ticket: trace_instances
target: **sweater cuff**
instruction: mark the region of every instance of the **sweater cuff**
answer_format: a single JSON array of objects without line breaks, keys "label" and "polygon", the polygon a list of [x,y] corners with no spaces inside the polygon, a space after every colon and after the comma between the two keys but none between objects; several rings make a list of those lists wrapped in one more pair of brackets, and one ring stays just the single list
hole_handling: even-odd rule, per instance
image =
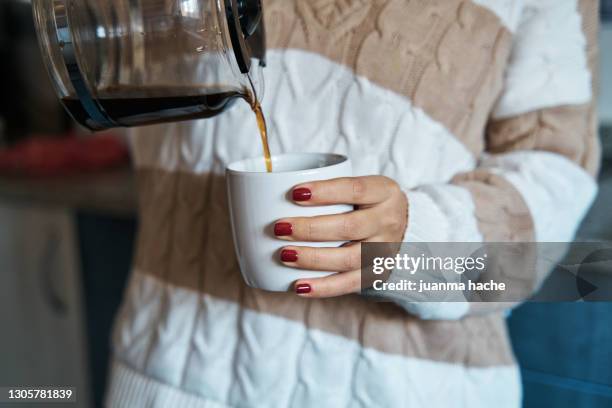
[{"label": "sweater cuff", "polygon": [[448,238],[448,219],[438,206],[428,194],[417,190],[404,190],[408,200],[408,218],[407,227],[404,236],[403,242],[445,242]]},{"label": "sweater cuff", "polygon": [[404,190],[408,200],[408,224],[403,241],[408,242],[481,242],[483,238],[480,232],[475,212],[475,206],[472,195],[466,188],[449,184],[422,186],[415,190]]},{"label": "sweater cuff", "polygon": [[[444,213],[427,192],[413,190],[404,190],[408,200],[408,224],[404,236],[403,242],[445,242],[449,240],[449,215]],[[469,308],[467,302],[436,302],[428,301],[418,295],[412,296],[402,292],[386,291],[379,292],[371,288],[362,291],[363,295],[384,301],[390,301],[401,307],[406,311],[422,319],[456,320],[464,316]],[[401,272],[393,271],[388,281],[397,281],[402,279]]]}]

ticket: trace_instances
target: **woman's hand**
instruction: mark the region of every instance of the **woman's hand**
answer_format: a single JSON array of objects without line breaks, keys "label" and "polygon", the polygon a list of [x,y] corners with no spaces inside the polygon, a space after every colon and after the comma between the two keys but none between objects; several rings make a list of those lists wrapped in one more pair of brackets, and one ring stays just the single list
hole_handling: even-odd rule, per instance
[{"label": "woman's hand", "polygon": [[286,246],[281,251],[281,261],[288,267],[311,270],[339,272],[327,277],[295,281],[295,292],[304,297],[331,297],[358,292],[361,286],[361,242],[400,242],[407,227],[408,207],[407,198],[395,181],[384,176],[365,176],[367,177],[341,178],[298,185],[292,191],[292,199],[299,206],[315,206],[339,204],[351,204],[355,206],[355,211],[343,214],[312,217],[298,217],[278,220],[274,227],[274,233],[279,239],[290,241],[320,242],[325,241],[350,241],[342,247],[323,248],[303,246]]}]

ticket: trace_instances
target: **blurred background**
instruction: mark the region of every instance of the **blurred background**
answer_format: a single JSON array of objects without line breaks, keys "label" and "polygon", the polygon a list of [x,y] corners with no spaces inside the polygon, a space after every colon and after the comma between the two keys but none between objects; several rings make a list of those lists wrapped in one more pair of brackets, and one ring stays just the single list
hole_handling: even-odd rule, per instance
[{"label": "blurred background", "polygon": [[[58,103],[42,63],[35,37],[29,0],[0,0],[0,319],[2,330],[0,337],[0,386],[38,385],[78,387],[79,407],[100,407],[106,380],[111,326],[123,292],[131,261],[137,222],[134,178],[130,170],[128,150],[121,134],[107,133],[82,138],[83,131],[75,126]],[[526,407],[612,407],[612,303],[535,304],[519,307],[508,319],[515,350],[522,369]],[[612,241],[612,0],[602,0],[600,116],[600,133],[604,151],[599,198],[579,231],[578,239]]]}]

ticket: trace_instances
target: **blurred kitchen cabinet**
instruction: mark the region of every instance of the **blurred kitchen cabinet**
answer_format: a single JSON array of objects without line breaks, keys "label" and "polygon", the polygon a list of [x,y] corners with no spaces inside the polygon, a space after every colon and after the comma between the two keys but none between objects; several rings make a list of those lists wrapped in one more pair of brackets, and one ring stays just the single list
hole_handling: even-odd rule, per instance
[{"label": "blurred kitchen cabinet", "polygon": [[73,217],[69,210],[38,206],[0,204],[0,386],[69,386],[77,388],[78,407],[90,407],[90,395],[87,365],[86,335],[79,268],[76,229]]}]

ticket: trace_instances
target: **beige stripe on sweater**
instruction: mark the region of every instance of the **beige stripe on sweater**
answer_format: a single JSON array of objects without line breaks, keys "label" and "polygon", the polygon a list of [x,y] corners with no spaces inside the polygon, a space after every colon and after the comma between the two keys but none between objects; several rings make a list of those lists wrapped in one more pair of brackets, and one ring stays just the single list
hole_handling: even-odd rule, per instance
[{"label": "beige stripe on sweater", "polygon": [[354,0],[338,2],[302,0],[290,0],[295,6],[287,7],[287,0],[272,0],[266,2],[269,47],[282,49],[297,48],[317,53],[337,63],[342,64],[376,84],[408,97],[412,103],[449,129],[473,154],[478,155],[484,147],[483,136],[489,112],[484,106],[492,106],[502,90],[504,70],[512,44],[512,36],[496,15],[486,8],[464,0],[443,0],[408,2],[403,0],[377,1]]}]

